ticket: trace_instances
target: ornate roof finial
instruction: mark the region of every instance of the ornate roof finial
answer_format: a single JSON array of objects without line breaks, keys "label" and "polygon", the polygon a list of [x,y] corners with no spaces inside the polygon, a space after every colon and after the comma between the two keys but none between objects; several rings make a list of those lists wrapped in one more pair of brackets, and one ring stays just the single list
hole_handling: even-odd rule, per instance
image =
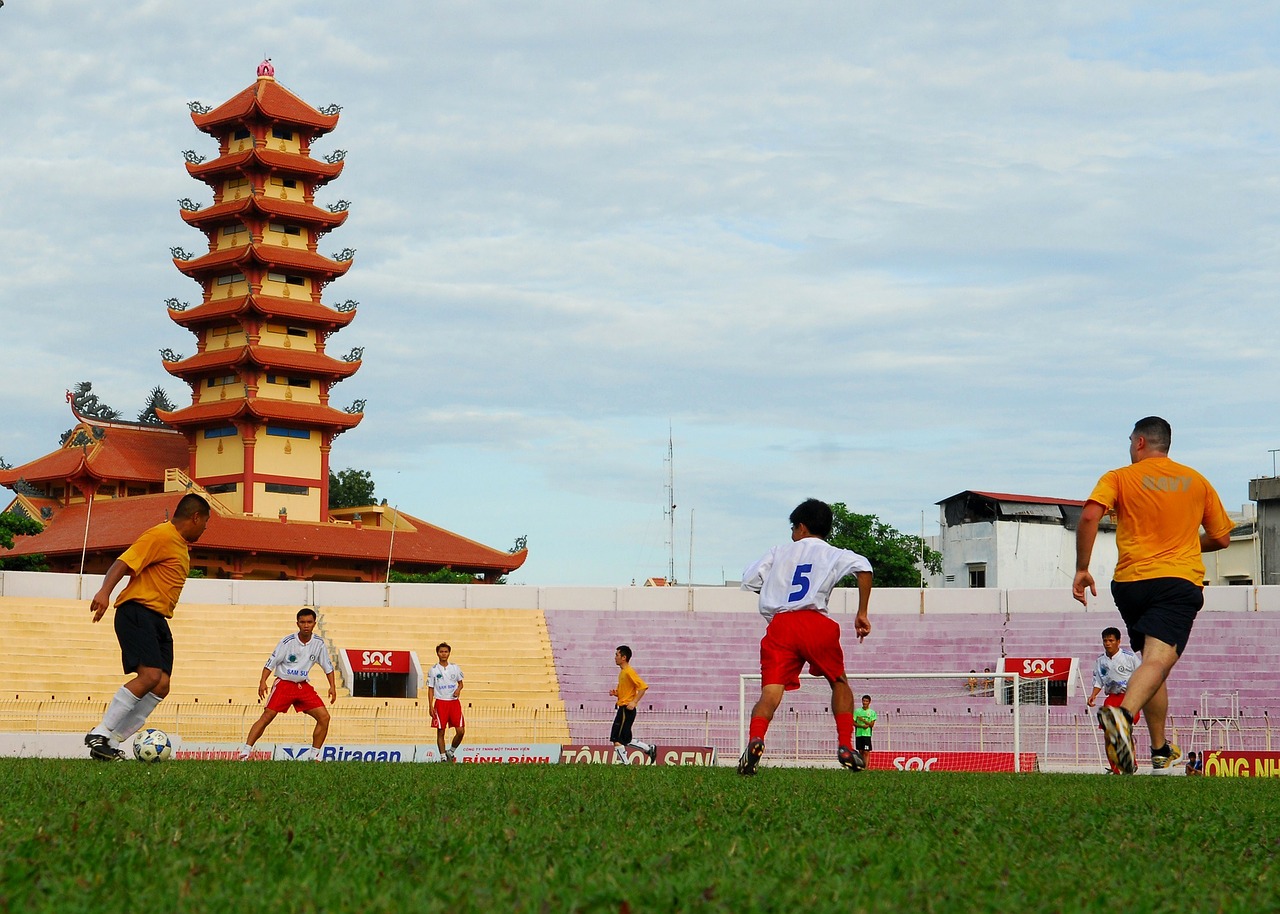
[{"label": "ornate roof finial", "polygon": [[266,77],[274,77],[275,70],[270,58],[265,58],[258,66],[257,71],[257,75],[259,78]]}]

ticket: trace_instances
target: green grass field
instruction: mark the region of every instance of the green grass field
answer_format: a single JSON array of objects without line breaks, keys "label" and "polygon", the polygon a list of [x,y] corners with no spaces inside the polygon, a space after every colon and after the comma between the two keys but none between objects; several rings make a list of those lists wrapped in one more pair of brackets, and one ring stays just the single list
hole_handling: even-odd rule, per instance
[{"label": "green grass field", "polygon": [[732,769],[553,766],[173,762],[152,766],[69,760],[0,759],[0,911],[397,912],[947,911],[1115,911],[1270,911],[1280,905],[1280,803],[1274,783],[1251,779],[864,772],[763,768],[755,779],[739,778]]}]

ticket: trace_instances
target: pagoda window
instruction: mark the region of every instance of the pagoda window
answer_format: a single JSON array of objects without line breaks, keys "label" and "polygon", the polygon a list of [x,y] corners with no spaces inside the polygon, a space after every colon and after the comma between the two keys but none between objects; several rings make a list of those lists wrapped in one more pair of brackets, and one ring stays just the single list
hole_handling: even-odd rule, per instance
[{"label": "pagoda window", "polygon": [[234,235],[242,234],[248,231],[246,226],[242,224],[225,226],[221,231],[223,237],[228,238]]},{"label": "pagoda window", "polygon": [[296,189],[298,185],[297,180],[292,178],[283,178],[273,177],[269,180],[271,184],[277,186],[290,189]]},{"label": "pagoda window", "polygon": [[228,285],[245,281],[245,275],[242,273],[238,272],[217,277],[217,285]]},{"label": "pagoda window", "polygon": [[290,274],[285,274],[274,272],[268,272],[267,279],[271,281],[286,283],[290,285],[303,286],[306,284],[305,278],[301,276]]},{"label": "pagoda window", "polygon": [[251,182],[246,178],[236,178],[227,181],[224,186],[224,190],[223,199],[238,199],[247,195],[251,192]]},{"label": "pagoda window", "polygon": [[265,381],[269,384],[287,385],[291,387],[311,389],[311,379],[280,376],[280,375],[268,374]]},{"label": "pagoda window", "polygon": [[264,487],[266,492],[272,494],[299,495],[308,495],[310,487],[275,483],[266,483]]},{"label": "pagoda window", "polygon": [[250,138],[251,134],[247,128],[242,127],[233,132],[232,138],[237,140]]},{"label": "pagoda window", "polygon": [[228,437],[233,437],[237,434],[235,426],[227,425],[226,426],[214,427],[204,429],[203,435],[206,440]]},{"label": "pagoda window", "polygon": [[311,439],[311,431],[307,429],[302,429],[283,426],[278,426],[268,425],[266,428],[266,434],[270,436],[292,438],[306,440]]},{"label": "pagoda window", "polygon": [[222,494],[235,493],[238,489],[238,484],[233,482],[231,483],[226,483],[206,486],[205,489],[209,494]]},{"label": "pagoda window", "polygon": [[238,375],[232,374],[228,375],[208,378],[206,382],[208,388],[214,388],[239,383]]},{"label": "pagoda window", "polygon": [[293,131],[283,128],[276,127],[278,128],[273,128],[272,134],[273,138],[287,140],[291,140],[295,137]]}]

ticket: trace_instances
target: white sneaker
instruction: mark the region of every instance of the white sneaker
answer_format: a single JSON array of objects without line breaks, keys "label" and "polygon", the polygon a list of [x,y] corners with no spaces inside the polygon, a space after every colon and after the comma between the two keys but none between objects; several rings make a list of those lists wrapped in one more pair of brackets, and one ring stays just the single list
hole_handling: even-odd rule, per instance
[{"label": "white sneaker", "polygon": [[252,752],[252,747],[245,745],[239,749],[237,756],[239,761],[247,761],[251,758]]},{"label": "white sneaker", "polygon": [[456,761],[454,749],[448,747],[445,751],[445,757],[448,762],[452,763]]}]

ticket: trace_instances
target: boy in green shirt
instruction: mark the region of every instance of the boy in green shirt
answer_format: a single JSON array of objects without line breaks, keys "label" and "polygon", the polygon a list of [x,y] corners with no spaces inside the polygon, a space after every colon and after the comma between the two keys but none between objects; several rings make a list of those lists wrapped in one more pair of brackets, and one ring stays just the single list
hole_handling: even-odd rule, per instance
[{"label": "boy in green shirt", "polygon": [[860,754],[864,763],[864,767],[869,764],[869,754],[872,748],[872,734],[877,718],[877,712],[871,708],[871,695],[863,695],[861,699],[861,707],[854,711],[855,741],[855,748]]}]

